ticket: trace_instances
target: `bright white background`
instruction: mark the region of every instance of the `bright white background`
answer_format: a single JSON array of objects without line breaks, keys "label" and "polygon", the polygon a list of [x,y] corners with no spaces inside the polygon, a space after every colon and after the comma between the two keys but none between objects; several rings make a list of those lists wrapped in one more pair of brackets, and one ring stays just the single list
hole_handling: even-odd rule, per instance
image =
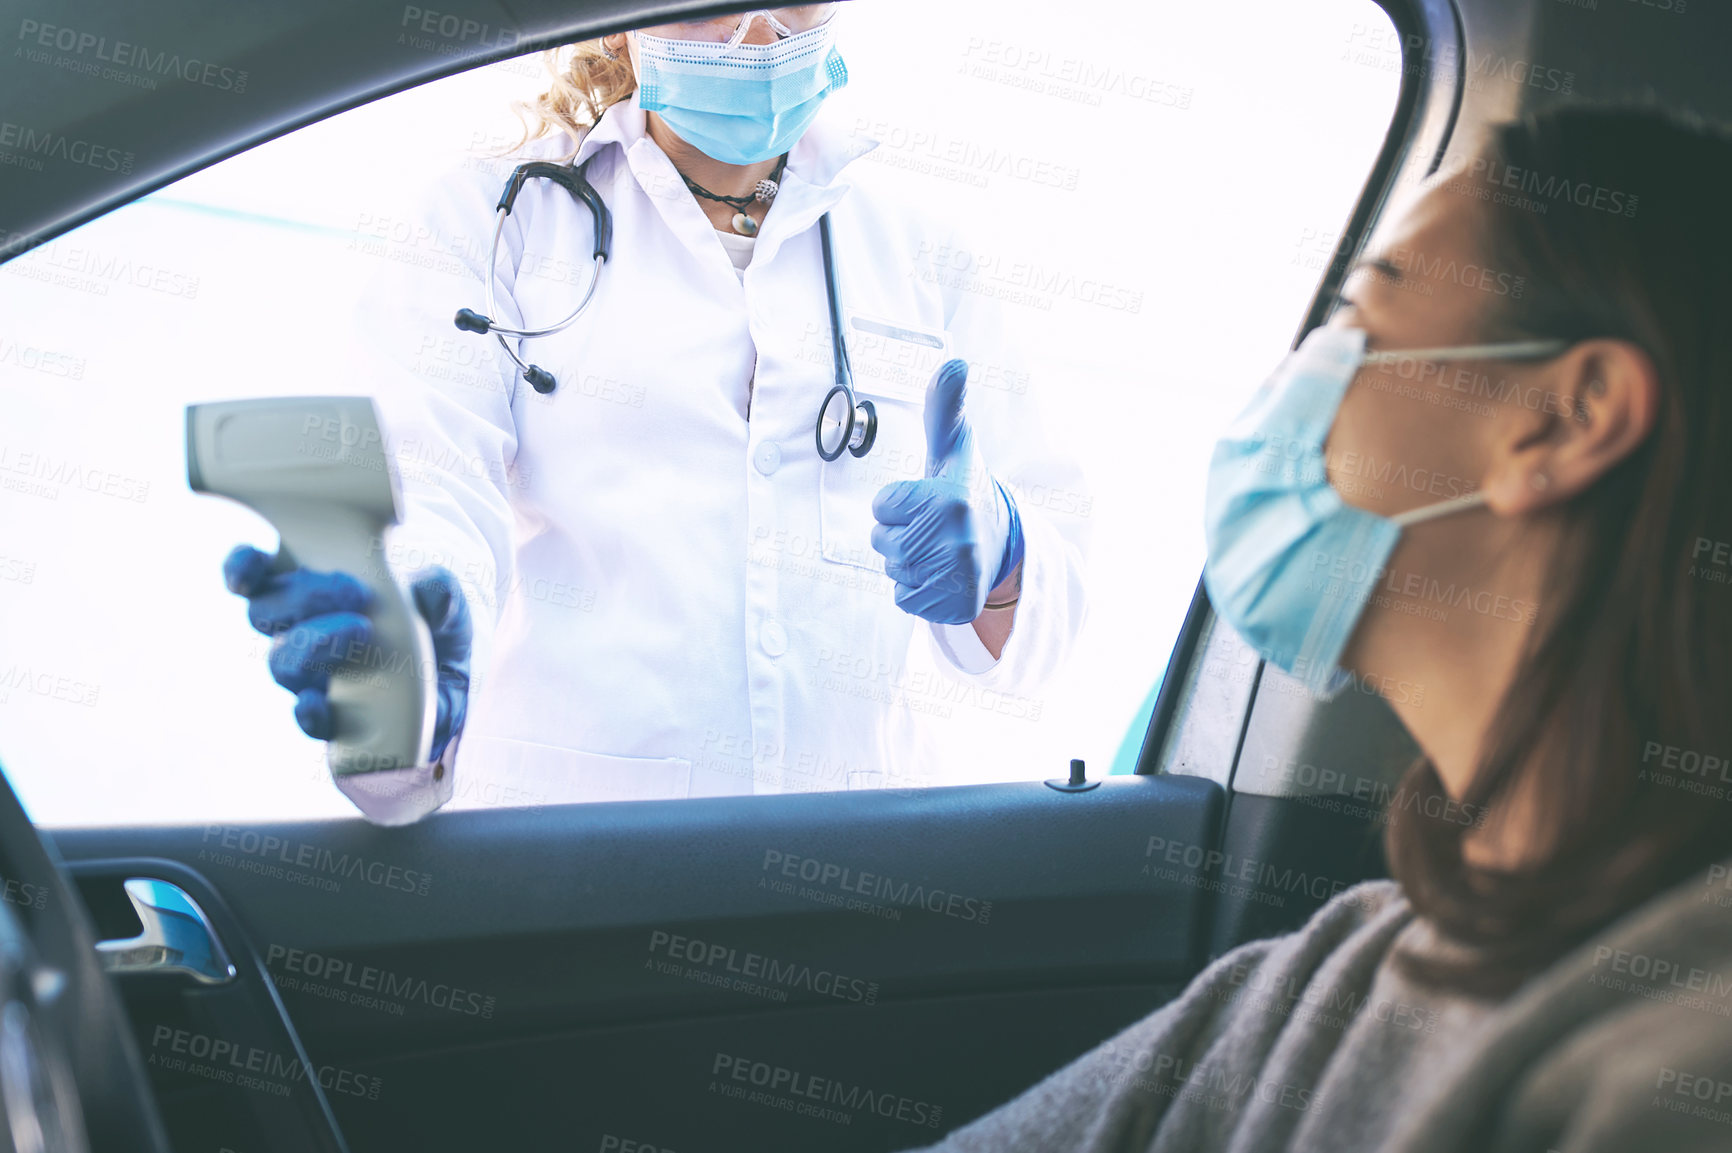
[{"label": "bright white background", "polygon": [[[957,214],[1002,267],[1024,262],[1142,295],[1135,314],[1052,293],[1050,307],[1004,306],[1026,343],[1053,435],[1084,459],[1094,491],[1091,619],[1071,665],[1045,692],[1038,724],[982,713],[950,722],[949,741],[975,750],[950,780],[1056,777],[1078,755],[1098,774],[1130,752],[1201,569],[1203,472],[1213,438],[1286,349],[1388,125],[1397,88],[1396,56],[1355,47],[1386,42],[1387,19],[1367,0],[1257,0],[1229,5],[1130,2],[1071,9],[1028,0],[935,4],[927,0],[859,0],[841,14],[851,82],[824,113],[885,143],[864,161],[937,214]],[[539,90],[542,65],[533,56],[422,88],[321,123],[208,170],[0,269],[0,700],[0,760],[36,821],[55,826],[353,815],[324,777],[321,746],[300,735],[239,602],[221,587],[220,560],[236,541],[275,542],[264,521],[230,503],[191,495],[184,480],[183,410],[186,403],[251,395],[368,391],[345,370],[346,312],[377,258],[349,251],[358,230],[405,212],[413,192],[455,161],[517,134],[508,102]]]}]

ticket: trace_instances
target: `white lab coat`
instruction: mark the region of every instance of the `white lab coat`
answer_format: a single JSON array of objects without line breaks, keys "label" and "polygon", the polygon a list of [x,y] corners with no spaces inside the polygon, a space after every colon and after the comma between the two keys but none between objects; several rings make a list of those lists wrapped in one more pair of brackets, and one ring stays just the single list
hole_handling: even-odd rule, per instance
[{"label": "white lab coat", "polygon": [[[422,222],[379,229],[386,269],[359,318],[408,509],[386,552],[399,578],[428,563],[444,563],[465,585],[477,634],[468,722],[443,772],[411,771],[385,792],[345,789],[368,814],[384,819],[416,789],[452,788],[455,807],[801,791],[943,781],[923,739],[935,715],[976,707],[1026,719],[1030,693],[1062,663],[1085,619],[1086,511],[1079,468],[1046,452],[1028,378],[1014,364],[988,293],[959,279],[950,230],[853,181],[869,143],[816,122],[794,149],[742,282],[711,225],[646,127],[635,98],[607,111],[577,153],[613,215],[612,253],[589,310],[566,332],[522,343],[522,356],[556,374],[558,389],[542,397],[520,378],[495,341],[454,329],[455,310],[485,307],[482,279],[499,191],[518,158],[464,166],[432,195]],[[922,399],[931,367],[949,354],[971,360],[968,409],[989,467],[1017,498],[1027,547],[1014,632],[996,662],[969,626],[933,626],[899,609],[870,540],[872,496],[885,482],[923,475]],[[591,272],[592,216],[556,183],[528,181],[501,236],[499,318],[509,325],[553,323],[575,305]],[[817,219],[831,212],[836,273],[848,323],[854,383],[881,418],[877,445],[865,459],[819,460],[813,426],[834,372]],[[531,144],[524,156],[553,159],[567,146],[564,138]],[[912,343],[874,339],[885,323],[916,336]]]}]

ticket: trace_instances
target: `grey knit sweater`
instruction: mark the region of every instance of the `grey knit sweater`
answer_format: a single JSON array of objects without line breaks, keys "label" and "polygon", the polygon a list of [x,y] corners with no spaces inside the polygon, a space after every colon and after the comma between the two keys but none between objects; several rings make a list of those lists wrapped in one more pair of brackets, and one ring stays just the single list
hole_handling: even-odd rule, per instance
[{"label": "grey knit sweater", "polygon": [[1395,950],[1462,955],[1414,913],[1394,882],[1371,882],[1339,894],[1293,935],[1245,944],[1208,967],[1180,996],[999,1109],[953,1133],[929,1153],[1240,1153],[1378,1151],[1385,1153],[1691,1153],[1732,1150],[1732,868],[1718,864],[1695,879],[1652,899],[1499,1002],[1434,991],[1403,978],[1390,963]]}]

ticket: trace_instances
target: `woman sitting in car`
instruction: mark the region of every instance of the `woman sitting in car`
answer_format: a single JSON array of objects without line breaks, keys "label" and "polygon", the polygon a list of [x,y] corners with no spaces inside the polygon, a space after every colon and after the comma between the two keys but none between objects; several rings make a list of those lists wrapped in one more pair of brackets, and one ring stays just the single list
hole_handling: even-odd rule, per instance
[{"label": "woman sitting in car", "polygon": [[[1423,802],[1391,811],[1386,846],[1394,878],[1345,891],[1294,934],[1241,946],[1211,965],[1175,1000],[933,1149],[961,1151],[1568,1151],[1732,1149],[1732,542],[1732,137],[1653,110],[1571,108],[1496,128],[1478,158],[1553,186],[1619,192],[1617,213],[1606,196],[1564,195],[1506,203],[1478,197],[1476,181],[1436,181],[1373,242],[1346,282],[1340,309],[1290,356],[1216,448],[1209,477],[1207,586],[1216,611],[1267,658],[1327,696],[1355,675],[1371,685],[1424,685],[1389,701],[1423,751],[1400,791]],[[1464,480],[1454,498],[1349,482],[1371,458]],[[1401,253],[1497,271],[1493,280],[1429,277]],[[1473,822],[1424,814],[1483,813]]]}]

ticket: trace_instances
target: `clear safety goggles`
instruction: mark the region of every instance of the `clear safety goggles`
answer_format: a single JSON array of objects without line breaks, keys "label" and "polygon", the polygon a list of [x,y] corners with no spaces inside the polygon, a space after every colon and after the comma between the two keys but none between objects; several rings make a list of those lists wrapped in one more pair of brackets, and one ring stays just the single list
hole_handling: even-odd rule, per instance
[{"label": "clear safety goggles", "polygon": [[833,18],[838,6],[835,2],[819,4],[753,10],[701,20],[666,24],[640,29],[642,33],[664,39],[727,45],[730,49],[743,43],[756,19],[761,16],[779,38],[786,38],[822,26]]}]

